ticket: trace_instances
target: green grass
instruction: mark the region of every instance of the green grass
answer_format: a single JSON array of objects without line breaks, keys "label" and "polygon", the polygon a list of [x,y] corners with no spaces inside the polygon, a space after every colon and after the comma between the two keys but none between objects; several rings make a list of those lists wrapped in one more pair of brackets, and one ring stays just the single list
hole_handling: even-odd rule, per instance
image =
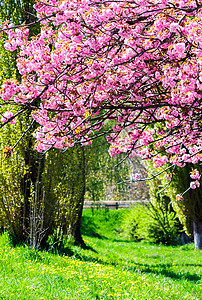
[{"label": "green grass", "polygon": [[[8,235],[1,235],[0,240],[0,299],[43,299],[47,300],[52,299],[86,299],[90,300],[103,299],[109,300],[114,299],[175,299],[179,300],[184,299],[202,299],[202,283],[201,279],[202,267],[202,252],[194,250],[193,244],[175,247],[149,244],[140,242],[136,243],[122,239],[119,228],[124,211],[96,212],[92,215],[90,210],[84,210],[83,231],[85,227],[85,239],[88,249],[72,246],[66,249],[66,255],[53,254],[45,251],[37,253],[23,246],[14,248],[10,245]],[[101,237],[93,237],[97,232]]]}]

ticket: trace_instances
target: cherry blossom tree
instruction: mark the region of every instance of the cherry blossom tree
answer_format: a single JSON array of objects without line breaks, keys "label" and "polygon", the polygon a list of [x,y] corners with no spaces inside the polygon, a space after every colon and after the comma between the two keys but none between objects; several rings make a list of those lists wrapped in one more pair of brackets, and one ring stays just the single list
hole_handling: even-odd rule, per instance
[{"label": "cherry blossom tree", "polygon": [[[11,79],[4,81],[1,90],[1,105],[8,103],[19,107],[19,111],[12,115],[8,112],[2,116],[2,126],[14,120],[19,115],[28,110],[32,111],[32,116],[40,125],[34,133],[36,140],[35,148],[40,152],[45,152],[53,147],[65,150],[77,143],[84,145],[90,144],[96,137],[105,134],[110,145],[109,152],[112,157],[123,152],[132,157],[138,156],[144,159],[151,159],[157,168],[167,164],[183,167],[188,163],[197,164],[202,160],[201,118],[202,106],[201,98],[202,92],[202,41],[201,37],[202,23],[202,0],[184,0],[180,1],[170,0],[130,0],[126,1],[84,0],[65,1],[45,0],[36,2],[37,19],[28,25],[15,26],[6,21],[1,30],[9,34],[5,47],[9,51],[19,50],[17,65],[22,78],[21,83]],[[29,27],[37,23],[41,24],[40,34],[29,38]],[[191,184],[192,189],[200,185],[200,173]],[[202,241],[202,215],[198,227],[198,233]],[[110,119],[112,125],[110,130],[103,129]]]}]

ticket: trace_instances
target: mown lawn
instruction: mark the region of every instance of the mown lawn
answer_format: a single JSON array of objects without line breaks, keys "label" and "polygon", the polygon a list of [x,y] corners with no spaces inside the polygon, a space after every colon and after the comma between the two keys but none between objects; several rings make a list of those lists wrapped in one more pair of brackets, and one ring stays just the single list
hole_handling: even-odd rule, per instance
[{"label": "mown lawn", "polygon": [[[127,241],[121,238],[117,227],[119,219],[106,218],[106,222],[96,216],[92,218],[89,212],[87,212],[83,223],[85,224],[84,239],[89,249],[81,249],[80,247],[70,246],[65,249],[65,253],[53,253],[46,251],[36,253],[23,246],[14,248],[10,244],[7,234],[0,237],[0,299],[74,299],[129,299],[127,300],[136,299],[202,299],[202,252],[194,250],[193,244],[173,247],[169,246],[156,245],[140,242]],[[101,235],[98,237],[91,236],[97,232]],[[87,226],[89,222],[89,231]]]}]

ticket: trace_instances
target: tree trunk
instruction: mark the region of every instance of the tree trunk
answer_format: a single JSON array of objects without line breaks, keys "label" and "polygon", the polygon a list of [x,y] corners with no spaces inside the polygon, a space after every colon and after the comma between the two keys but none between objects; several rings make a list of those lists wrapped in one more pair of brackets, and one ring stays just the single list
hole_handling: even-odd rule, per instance
[{"label": "tree trunk", "polygon": [[194,220],[193,223],[193,230],[194,240],[195,246],[195,250],[202,250],[202,220]]},{"label": "tree trunk", "polygon": [[72,182],[71,193],[70,201],[69,206],[69,217],[67,221],[68,223],[68,234],[74,238],[74,244],[84,246],[84,243],[85,244],[81,235],[81,219],[82,215],[83,207],[85,192],[85,154],[84,147],[80,145],[78,145],[74,147],[75,155],[76,153],[76,158],[73,165],[75,169],[75,173],[74,182]]},{"label": "tree trunk", "polygon": [[78,211],[77,219],[74,225],[74,231],[73,235],[74,239],[74,244],[77,245],[84,245],[84,241],[81,235],[81,221],[83,206],[84,201],[84,197],[83,196],[79,204]]}]

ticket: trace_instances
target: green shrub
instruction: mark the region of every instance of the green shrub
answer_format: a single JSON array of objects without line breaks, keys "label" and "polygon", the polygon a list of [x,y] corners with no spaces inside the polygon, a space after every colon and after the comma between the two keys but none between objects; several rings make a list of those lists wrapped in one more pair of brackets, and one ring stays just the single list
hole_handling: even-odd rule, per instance
[{"label": "green shrub", "polygon": [[174,212],[164,211],[164,212],[160,210],[153,212],[152,210],[151,220],[150,220],[148,228],[147,227],[148,233],[148,240],[155,243],[161,243],[165,245],[176,245],[177,243],[178,229],[177,224],[176,217]]},{"label": "green shrub", "polygon": [[151,204],[147,205],[138,205],[133,208],[126,213],[122,224],[123,234],[126,238],[130,238],[136,240],[141,240],[143,239],[155,243],[161,243],[167,245],[173,245],[177,244],[178,229],[176,220],[175,213],[171,212],[160,207],[156,207]]},{"label": "green shrub", "polygon": [[136,205],[136,206],[126,212],[121,227],[123,231],[123,236],[126,238],[132,239],[136,241],[144,239],[146,239],[147,234],[145,230],[146,230],[147,227],[150,220],[150,216],[148,216],[148,212],[146,207],[143,205]]}]

